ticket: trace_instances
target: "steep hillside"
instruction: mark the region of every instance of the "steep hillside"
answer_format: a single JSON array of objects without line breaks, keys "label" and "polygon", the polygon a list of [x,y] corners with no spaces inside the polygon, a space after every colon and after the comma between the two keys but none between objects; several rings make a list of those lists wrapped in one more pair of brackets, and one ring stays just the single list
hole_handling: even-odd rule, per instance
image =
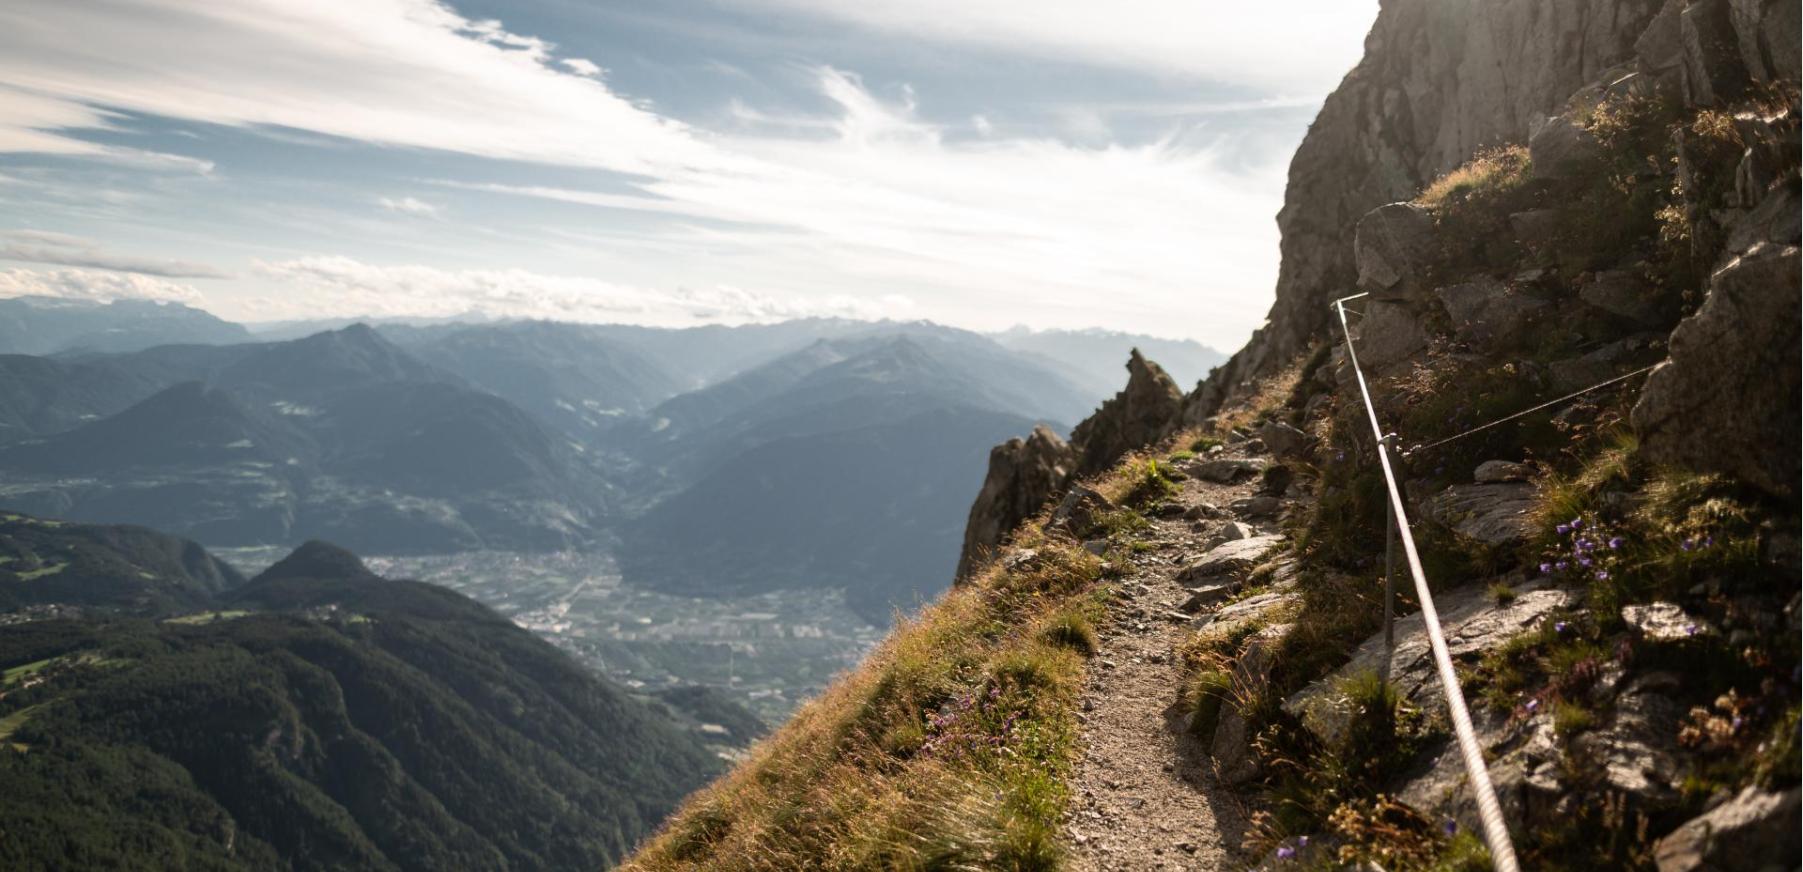
[{"label": "steep hillside", "polygon": [[[8,869],[93,868],[323,869],[604,868],[616,860],[683,795],[716,771],[719,762],[698,733],[597,678],[554,648],[468,599],[430,585],[376,578],[347,552],[312,542],[249,583],[225,593],[204,611],[164,621],[129,619],[44,620],[0,626],[0,775],[8,786],[0,798],[0,860]],[[0,533],[6,548],[30,544],[6,527]],[[115,561],[139,560],[141,550],[117,553]]]},{"label": "steep hillside", "polygon": [[196,543],[137,527],[83,525],[0,512],[0,612],[52,605],[91,607],[146,614],[196,608],[245,581],[235,569],[215,559]]},{"label": "steep hillside", "polygon": [[127,352],[160,345],[189,343],[224,344],[250,341],[250,333],[240,325],[229,323],[201,310],[179,304],[134,300],[119,300],[107,303],[43,297],[0,298],[0,354],[46,355],[67,352]]},{"label": "steep hillside", "polygon": [[541,322],[435,328],[385,328],[382,332],[429,364],[459,376],[477,388],[509,400],[574,439],[587,442],[622,416],[637,415],[679,392],[683,386],[676,375],[630,343],[609,336],[601,329],[584,325]]},{"label": "steep hillside", "polygon": [[637,454],[659,480],[639,485],[641,493],[671,492],[623,530],[621,569],[629,581],[687,593],[763,591],[780,588],[845,588],[853,607],[878,622],[886,622],[894,605],[910,606],[949,582],[965,506],[983,465],[984,446],[1035,422],[1035,411],[1081,402],[1065,380],[971,334],[921,326],[903,333],[821,342],[708,388],[672,399],[656,409]]},{"label": "steep hillside", "polygon": [[[1129,388],[1063,442],[1041,432],[998,448],[975,507],[963,582],[764,745],[749,763],[691,801],[630,864],[637,869],[1018,868],[1485,869],[1491,861],[1408,569],[1399,567],[1393,643],[1384,635],[1385,488],[1356,370],[1325,302],[1359,290],[1347,318],[1381,428],[1394,434],[1408,517],[1479,747],[1523,869],[1792,869],[1799,853],[1799,496],[1798,7],[1752,2],[1431,3],[1385,3],[1361,64],[1328,102],[1291,170],[1279,296],[1270,326],[1187,399],[1141,361]],[[1140,452],[1096,476],[1080,468],[1135,444]]]}]

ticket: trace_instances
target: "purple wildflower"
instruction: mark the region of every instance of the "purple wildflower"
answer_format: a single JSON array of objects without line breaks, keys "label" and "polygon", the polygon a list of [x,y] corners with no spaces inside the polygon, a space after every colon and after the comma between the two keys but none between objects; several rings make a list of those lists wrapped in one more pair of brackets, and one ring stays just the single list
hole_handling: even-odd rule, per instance
[{"label": "purple wildflower", "polygon": [[1556,532],[1561,535],[1565,535],[1571,531],[1571,526],[1568,524],[1559,524],[1556,528]]},{"label": "purple wildflower", "polygon": [[1310,837],[1307,835],[1298,836],[1297,843],[1299,847],[1306,847],[1309,843]]},{"label": "purple wildflower", "polygon": [[1702,544],[1703,547],[1709,547],[1713,546],[1713,536],[1706,536],[1703,541]]},{"label": "purple wildflower", "polygon": [[1548,562],[1542,562],[1539,566],[1539,570],[1541,574],[1550,574],[1553,570],[1553,565]]},{"label": "purple wildflower", "polygon": [[1538,699],[1529,699],[1524,705],[1524,709],[1531,714],[1538,710],[1539,704]]},{"label": "purple wildflower", "polygon": [[1555,563],[1555,568],[1560,571],[1563,571],[1568,568],[1568,562],[1564,560],[1560,560]]},{"label": "purple wildflower", "polygon": [[1623,537],[1617,536],[1611,538],[1608,543],[1608,547],[1612,550],[1619,550],[1625,543]]},{"label": "purple wildflower", "polygon": [[1700,627],[1694,623],[1690,623],[1685,626],[1685,630],[1688,635],[1694,636],[1701,632]]},{"label": "purple wildflower", "polygon": [[1606,570],[1598,570],[1595,575],[1595,578],[1600,581],[1607,581],[1610,577],[1610,573]]},{"label": "purple wildflower", "polygon": [[1590,567],[1594,561],[1587,556],[1578,558],[1578,563],[1582,566],[1586,568]]},{"label": "purple wildflower", "polygon": [[1573,530],[1581,530],[1584,524],[1581,518],[1573,519],[1570,523],[1570,528]]},{"label": "purple wildflower", "polygon": [[1295,848],[1288,846],[1282,846],[1277,849],[1276,855],[1278,859],[1283,860],[1293,859],[1296,854]]},{"label": "purple wildflower", "polygon": [[1564,621],[1557,621],[1554,626],[1555,632],[1562,634],[1566,632],[1569,628],[1569,624]]},{"label": "purple wildflower", "polygon": [[1442,829],[1446,837],[1450,838],[1456,835],[1458,831],[1458,823],[1454,820],[1448,817],[1443,823]]},{"label": "purple wildflower", "polygon": [[1681,550],[1688,552],[1695,548],[1695,543],[1693,539],[1689,539],[1687,538],[1681,542],[1680,546]]}]

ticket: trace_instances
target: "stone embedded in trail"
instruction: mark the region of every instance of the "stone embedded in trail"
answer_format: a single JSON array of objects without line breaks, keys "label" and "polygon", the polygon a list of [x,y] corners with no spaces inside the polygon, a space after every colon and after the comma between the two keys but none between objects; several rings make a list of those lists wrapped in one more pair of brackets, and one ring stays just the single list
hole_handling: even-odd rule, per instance
[{"label": "stone embedded in trail", "polygon": [[1202,580],[1236,574],[1251,568],[1257,560],[1283,540],[1281,535],[1267,534],[1225,543],[1209,551],[1196,563],[1183,569],[1177,576],[1178,582],[1186,584]]},{"label": "stone embedded in trail", "polygon": [[1726,473],[1776,495],[1794,495],[1799,474],[1799,248],[1762,243],[1713,274],[1709,294],[1697,312],[1683,321],[1671,335],[1669,360],[1651,373],[1632,413],[1633,426],[1641,436],[1641,455],[1650,461]]},{"label": "stone embedded in trail", "polygon": [[1271,453],[1281,458],[1294,458],[1306,456],[1313,445],[1313,438],[1300,429],[1280,421],[1269,421],[1258,429],[1257,435]]},{"label": "stone embedded in trail", "polygon": [[1794,866],[1800,849],[1798,821],[1803,795],[1796,787],[1779,793],[1750,785],[1730,800],[1678,827],[1655,845],[1654,860],[1660,872],[1708,872],[1712,870],[1773,868],[1773,860],[1781,860],[1778,867]]},{"label": "stone embedded in trail", "polygon": [[1359,220],[1355,231],[1354,254],[1358,272],[1358,289],[1373,294],[1373,299],[1406,299],[1422,291],[1421,280],[1431,265],[1436,252],[1433,217],[1425,208],[1409,203],[1391,203],[1370,211]]},{"label": "stone embedded in trail", "polygon": [[1460,535],[1491,545],[1500,545],[1524,541],[1532,531],[1532,523],[1529,513],[1534,505],[1537,488],[1528,482],[1503,482],[1452,486],[1428,500],[1424,506],[1425,514],[1430,518],[1452,529]]},{"label": "stone embedded in trail", "polygon": [[1222,525],[1219,531],[1223,543],[1248,539],[1258,535],[1253,527],[1238,521],[1230,521]]},{"label": "stone embedded in trail", "polygon": [[[1182,612],[1193,614],[1232,595],[1240,586],[1237,581],[1224,581],[1190,589],[1190,596],[1180,607]],[[1189,620],[1186,614],[1185,621]]]},{"label": "stone embedded in trail", "polygon": [[1230,484],[1237,480],[1263,472],[1267,464],[1261,461],[1241,458],[1219,458],[1193,461],[1178,465],[1179,470],[1198,479],[1219,484]]},{"label": "stone embedded in trail", "polygon": [[1254,497],[1237,500],[1231,504],[1231,508],[1241,517],[1251,519],[1260,519],[1274,517],[1281,509],[1281,502],[1277,497],[1269,495],[1259,495]]}]

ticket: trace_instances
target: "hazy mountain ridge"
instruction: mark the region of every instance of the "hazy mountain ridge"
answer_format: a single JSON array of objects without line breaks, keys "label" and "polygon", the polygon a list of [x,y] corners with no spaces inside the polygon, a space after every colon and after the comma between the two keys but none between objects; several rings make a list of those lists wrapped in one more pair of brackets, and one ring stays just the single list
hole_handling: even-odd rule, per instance
[{"label": "hazy mountain ridge", "polygon": [[187,343],[219,344],[249,341],[252,334],[243,326],[219,319],[208,312],[180,304],[137,300],[117,300],[105,303],[46,297],[0,298],[0,353],[42,355],[72,352],[125,352],[161,345]]}]

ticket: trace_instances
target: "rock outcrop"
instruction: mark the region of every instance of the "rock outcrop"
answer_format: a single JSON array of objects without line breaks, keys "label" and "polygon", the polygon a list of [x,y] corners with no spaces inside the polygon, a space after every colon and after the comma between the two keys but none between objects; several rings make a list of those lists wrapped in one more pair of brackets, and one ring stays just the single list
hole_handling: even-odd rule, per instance
[{"label": "rock outcrop", "polygon": [[957,574],[957,579],[964,580],[1023,521],[1037,513],[1050,499],[1067,485],[1076,467],[1077,452],[1047,426],[1039,425],[1026,439],[1016,438],[992,448],[987,476],[970,512]]},{"label": "rock outcrop", "polygon": [[1703,307],[1671,334],[1670,359],[1651,374],[1631,419],[1642,437],[1642,452],[1654,460],[1727,473],[1779,495],[1795,495],[1799,474],[1799,284],[1799,248],[1764,242],[1714,274]]},{"label": "rock outcrop", "polygon": [[1183,394],[1175,382],[1158,364],[1144,358],[1138,350],[1134,349],[1127,364],[1129,379],[1125,388],[1074,429],[1071,440],[1080,452],[1078,475],[1090,475],[1110,468],[1125,454],[1157,441],[1168,432],[1181,413]]},{"label": "rock outcrop", "polygon": [[[1282,259],[1275,301],[1265,326],[1191,395],[1189,420],[1199,420],[1291,360],[1329,327],[1327,301],[1359,283],[1362,264],[1355,260],[1354,236],[1362,217],[1377,207],[1411,198],[1435,177],[1460,165],[1482,147],[1524,139],[1535,125],[1604,71],[1635,58],[1635,45],[1660,6],[1651,0],[1396,0],[1384,4],[1367,39],[1365,57],[1328,99],[1292,161],[1284,206],[1278,217]],[[1751,2],[1748,15],[1795,16],[1795,10]],[[1782,55],[1781,39],[1775,36],[1758,45],[1761,57]],[[1794,65],[1795,51],[1784,59]]]},{"label": "rock outcrop", "polygon": [[985,484],[971,507],[956,578],[965,579],[1025,520],[1031,517],[1076,479],[1109,469],[1126,454],[1164,438],[1178,422],[1183,406],[1183,392],[1161,367],[1134,349],[1127,364],[1129,376],[1127,386],[1076,427],[1068,444],[1042,425],[1028,439],[1014,439],[993,449]]}]

